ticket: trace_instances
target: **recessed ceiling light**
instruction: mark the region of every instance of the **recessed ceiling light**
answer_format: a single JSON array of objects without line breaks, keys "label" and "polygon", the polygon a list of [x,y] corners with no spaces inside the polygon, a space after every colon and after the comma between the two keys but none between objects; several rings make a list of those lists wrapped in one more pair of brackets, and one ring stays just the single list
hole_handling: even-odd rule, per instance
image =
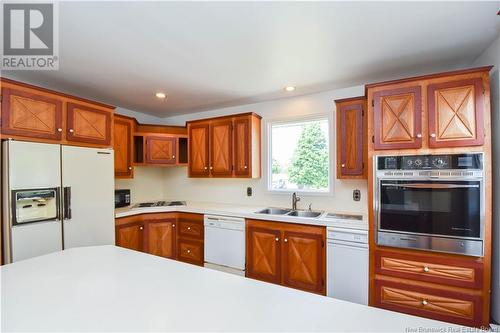
[{"label": "recessed ceiling light", "polygon": [[283,89],[288,92],[293,92],[296,88],[297,87],[291,86],[287,86]]},{"label": "recessed ceiling light", "polygon": [[166,98],[166,94],[162,92],[157,92],[155,95],[156,97],[160,99],[164,99]]}]

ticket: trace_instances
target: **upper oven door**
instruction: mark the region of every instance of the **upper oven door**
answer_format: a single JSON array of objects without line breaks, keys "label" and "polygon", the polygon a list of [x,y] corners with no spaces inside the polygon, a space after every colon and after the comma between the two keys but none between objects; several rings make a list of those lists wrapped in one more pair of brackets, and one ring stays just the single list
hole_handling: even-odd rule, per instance
[{"label": "upper oven door", "polygon": [[482,180],[461,181],[379,180],[379,194],[378,229],[382,231],[404,232],[431,235],[437,235],[464,238],[481,238],[482,202]]}]

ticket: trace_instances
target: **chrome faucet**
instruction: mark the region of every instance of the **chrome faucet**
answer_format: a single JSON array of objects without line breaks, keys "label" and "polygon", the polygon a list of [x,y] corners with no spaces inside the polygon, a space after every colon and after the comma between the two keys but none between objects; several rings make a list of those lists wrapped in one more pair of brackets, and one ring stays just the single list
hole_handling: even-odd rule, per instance
[{"label": "chrome faucet", "polygon": [[296,192],[295,191],[292,195],[292,210],[297,210],[297,202],[300,201],[300,197],[298,197]]}]

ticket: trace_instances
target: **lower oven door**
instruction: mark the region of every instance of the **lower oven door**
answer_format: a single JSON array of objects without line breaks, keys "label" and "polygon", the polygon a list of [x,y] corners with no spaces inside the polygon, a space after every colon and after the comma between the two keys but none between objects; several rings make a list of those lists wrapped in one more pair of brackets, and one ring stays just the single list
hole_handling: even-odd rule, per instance
[{"label": "lower oven door", "polygon": [[[439,251],[461,253],[474,252],[474,255],[482,255],[483,217],[483,185],[481,180],[448,181],[384,180],[379,180],[378,189],[378,210],[377,214],[379,239],[379,243],[387,242],[389,237],[395,233],[401,236],[397,242],[404,247],[422,248]],[[474,245],[475,250],[470,249],[469,243]]]}]

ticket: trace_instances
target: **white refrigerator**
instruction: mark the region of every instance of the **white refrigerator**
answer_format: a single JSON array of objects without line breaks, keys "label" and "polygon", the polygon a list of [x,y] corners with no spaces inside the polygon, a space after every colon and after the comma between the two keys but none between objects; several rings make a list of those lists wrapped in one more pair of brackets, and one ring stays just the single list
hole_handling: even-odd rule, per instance
[{"label": "white refrigerator", "polygon": [[9,263],[73,247],[115,244],[114,221],[114,163],[113,150],[7,140],[2,143],[2,222],[4,234],[4,262]]}]

